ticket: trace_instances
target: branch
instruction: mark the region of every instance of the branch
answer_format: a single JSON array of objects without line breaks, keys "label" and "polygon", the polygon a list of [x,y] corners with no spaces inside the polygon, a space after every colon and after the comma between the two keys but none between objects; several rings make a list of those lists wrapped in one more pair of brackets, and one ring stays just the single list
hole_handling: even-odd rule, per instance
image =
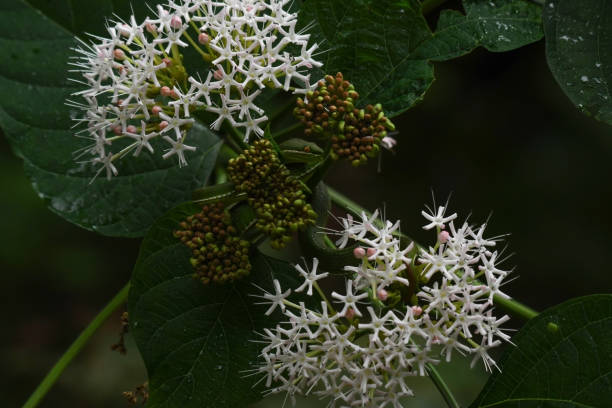
[{"label": "branch", "polygon": [[73,359],[81,350],[87,342],[97,330],[106,320],[127,298],[130,285],[129,283],[122,288],[104,308],[100,311],[66,351],[48,373],[23,406],[23,408],[33,408],[37,406],[57,380],[64,370]]}]

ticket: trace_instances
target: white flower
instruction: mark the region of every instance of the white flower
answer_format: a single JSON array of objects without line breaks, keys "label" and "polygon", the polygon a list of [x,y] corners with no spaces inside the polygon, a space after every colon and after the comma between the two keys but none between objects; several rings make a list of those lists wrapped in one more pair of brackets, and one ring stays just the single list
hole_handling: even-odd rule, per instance
[{"label": "white flower", "polygon": [[294,290],[297,292],[302,292],[306,287],[308,288],[307,293],[308,297],[312,295],[313,284],[318,280],[324,278],[330,274],[326,272],[317,275],[317,268],[319,262],[317,258],[313,258],[313,265],[311,271],[308,270],[307,265],[305,270],[299,265],[294,265],[295,268],[300,274],[304,279],[304,283]]},{"label": "white flower", "polygon": [[[344,293],[332,292],[331,297],[343,307],[336,312],[326,298],[321,300],[316,310],[306,307],[304,302],[296,304],[285,299],[289,294],[278,287],[274,295],[266,293],[262,296],[275,307],[280,305],[286,318],[274,331],[265,331],[263,337],[262,363],[255,371],[266,378],[266,383],[270,393],[285,392],[290,396],[313,393],[330,401],[327,406],[358,407],[401,407],[400,399],[414,395],[406,381],[406,377],[427,375],[426,364],[439,364],[440,357],[449,362],[454,352],[473,355],[472,365],[480,359],[488,370],[497,365],[488,352],[510,338],[500,326],[508,320],[508,316],[496,317],[490,301],[494,295],[505,296],[499,289],[507,273],[497,267],[498,253],[485,250],[495,241],[483,237],[483,227],[473,227],[466,223],[457,230],[451,221],[457,216],[445,217],[445,208],[425,217],[436,226],[450,222],[450,228],[443,243],[436,237],[436,246],[420,250],[418,262],[412,263],[413,245],[403,246],[397,236],[400,225],[363,213],[357,222],[349,216],[340,220],[344,229],[338,232],[342,246],[354,241],[364,246],[354,252],[357,265],[345,265],[344,270],[352,275],[346,282]],[[312,271],[295,266],[305,281],[296,291],[305,291],[308,296],[313,295],[312,286],[325,274],[317,274],[318,261],[314,258]],[[417,304],[386,304],[392,293],[399,296],[412,282],[416,285]],[[363,306],[368,312],[365,317],[360,310]],[[408,272],[417,276],[410,280]],[[382,289],[385,297],[378,296]],[[484,275],[484,281],[476,280]]]},{"label": "white flower", "polygon": [[155,137],[158,136],[158,132],[147,132],[146,127],[146,123],[143,121],[141,121],[140,133],[125,132],[125,135],[136,140],[136,147],[134,152],[134,156],[138,156],[144,147],[152,153],[155,152],[149,141]]},{"label": "white flower", "polygon": [[167,136],[164,136],[163,139],[170,143],[171,147],[162,157],[166,159],[171,156],[176,155],[179,160],[179,165],[180,167],[184,166],[188,164],[184,155],[184,151],[195,151],[197,147],[185,145],[183,142],[183,138],[178,139],[180,140],[175,140]]},{"label": "white flower", "polygon": [[429,212],[421,211],[422,216],[431,222],[423,227],[423,229],[428,230],[434,228],[444,228],[445,224],[450,221],[455,219],[458,215],[455,213],[449,216],[445,217],[446,208],[443,206],[439,206],[437,212],[435,212],[428,208]]},{"label": "white flower", "polygon": [[357,302],[368,297],[368,293],[353,294],[353,280],[346,280],[346,295],[341,295],[334,291],[331,295],[334,298],[344,303],[342,310],[338,313],[343,316],[346,316],[348,310],[351,309],[356,315],[361,317],[362,315],[357,305]]},{"label": "white flower", "polygon": [[277,306],[283,311],[285,311],[285,307],[284,300],[291,294],[291,288],[284,292],[283,293],[281,288],[280,283],[277,279],[273,279],[273,284],[275,292],[272,294],[265,291],[264,292],[263,296],[256,296],[267,300],[258,304],[270,304],[270,306],[264,315],[270,315],[274,311]]},{"label": "white flower", "polygon": [[[268,119],[263,110],[255,103],[260,91],[251,89],[270,86],[289,91],[304,93],[311,88],[309,69],[322,65],[313,58],[317,45],[308,43],[309,35],[303,32],[296,32],[297,14],[286,12],[291,3],[286,0],[179,0],[170,0],[164,5],[157,5],[155,14],[138,23],[133,15],[126,21],[109,21],[106,38],[92,35],[93,45],[80,41],[72,65],[82,78],[74,80],[87,88],[75,92],[73,96],[85,98],[85,103],[68,101],[68,105],[84,110],[84,115],[76,120],[92,143],[83,152],[95,156],[89,160],[112,176],[117,174],[117,168],[110,162],[126,156],[122,151],[110,151],[123,143],[109,143],[126,138],[135,139],[134,132],[125,133],[129,125],[136,127],[144,117],[151,139],[174,129],[178,141],[191,123],[189,119],[195,111],[208,111],[220,115],[210,126],[217,131],[226,119],[232,126],[243,128],[245,141],[251,136],[262,137],[264,124]],[[181,48],[192,47],[202,56],[202,67],[192,72],[182,65]],[[154,144],[142,144],[137,140],[127,150],[136,149],[137,156],[144,146],[148,153],[155,154]],[[181,112],[176,111],[171,121],[165,111],[172,106],[181,108]],[[198,74],[212,68],[216,73],[209,72],[204,82]],[[102,146],[104,151],[106,161],[99,159]],[[197,38],[201,43],[191,42],[190,38]],[[171,94],[163,94],[165,89],[172,90]]]}]

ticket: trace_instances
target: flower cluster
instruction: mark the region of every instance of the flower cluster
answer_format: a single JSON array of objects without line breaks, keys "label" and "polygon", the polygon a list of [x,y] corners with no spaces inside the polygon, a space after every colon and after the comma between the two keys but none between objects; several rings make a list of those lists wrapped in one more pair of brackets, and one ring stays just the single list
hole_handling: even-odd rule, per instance
[{"label": "flower cluster", "polygon": [[[84,117],[76,119],[87,127],[83,130],[94,143],[80,153],[94,157],[89,161],[101,166],[98,173],[105,170],[108,178],[118,173],[114,161],[131,153],[137,157],[143,150],[154,152],[158,137],[167,143],[164,157],[177,156],[180,165],[187,165],[185,153],[196,148],[186,144],[187,131],[193,124],[195,114],[201,111],[218,115],[210,126],[217,131],[224,122],[244,130],[244,139],[248,140],[251,135],[261,136],[263,132],[261,125],[268,119],[254,101],[265,86],[304,94],[310,87],[310,68],[322,65],[312,57],[318,45],[308,45],[309,35],[296,30],[297,15],[285,10],[290,0],[183,0],[179,2],[170,1],[164,6],[157,5],[156,15],[138,24],[133,16],[127,21],[110,21],[108,28],[108,38],[95,37],[97,43],[89,45],[84,42],[75,50],[79,55],[73,63],[87,89],[74,93],[86,101],[68,103],[85,111]],[[184,65],[180,49],[191,46],[203,59],[202,69],[190,73]]]},{"label": "flower cluster", "polygon": [[387,136],[387,130],[395,130],[394,124],[385,115],[380,104],[374,105],[368,105],[363,109],[357,109],[355,105],[359,97],[353,84],[344,79],[342,73],[337,73],[335,77],[328,75],[322,80],[317,83],[317,88],[306,93],[306,100],[298,98],[294,114],[305,126],[305,136],[321,136],[331,141],[333,159],[343,158],[349,160],[355,166],[366,163],[368,157],[373,157],[377,155],[381,144],[385,147],[390,148],[395,144],[395,140]]},{"label": "flower cluster", "polygon": [[[294,303],[289,300],[291,289],[284,291],[279,282],[274,280],[274,291],[257,295],[269,306],[268,314],[279,308],[286,319],[274,329],[265,329],[263,335],[262,365],[254,371],[263,376],[270,393],[285,392],[290,396],[312,394],[329,400],[329,407],[402,407],[401,399],[413,395],[407,377],[428,375],[428,365],[438,364],[442,358],[449,362],[453,352],[474,355],[473,365],[480,358],[488,371],[495,363],[487,351],[510,338],[499,328],[509,317],[493,317],[491,300],[494,295],[503,295],[498,288],[506,273],[495,267],[497,252],[490,252],[496,241],[483,239],[484,225],[475,229],[466,223],[457,228],[452,221],[457,215],[446,216],[443,206],[435,214],[423,213],[429,222],[424,228],[436,227],[440,237],[433,248],[416,251],[411,244],[403,247],[398,236],[400,225],[362,214],[361,219],[344,218],[337,245],[344,246],[350,241],[358,241],[354,254],[362,263],[358,266],[345,266],[349,274],[344,293],[333,292],[329,301],[316,282],[328,274],[317,272],[319,262],[315,259],[311,270],[296,266],[305,283],[295,291],[307,291],[310,296],[314,285],[322,299],[317,307],[308,306],[305,302]],[[416,295],[407,300],[392,302],[390,293],[398,286],[412,288]],[[484,274],[487,284],[476,280]],[[443,229],[448,222],[448,230]]]},{"label": "flower cluster", "polygon": [[193,251],[190,261],[195,270],[194,277],[200,280],[204,285],[211,282],[220,283],[232,282],[249,274],[251,269],[251,265],[248,258],[249,242],[241,239],[237,234],[236,229],[232,226],[229,214],[224,211],[223,203],[217,203],[212,205],[203,207],[202,211],[188,217],[179,224],[182,229],[174,232],[174,236],[178,238]]},{"label": "flower cluster", "polygon": [[269,140],[265,139],[260,139],[238,157],[230,160],[227,167],[230,180],[234,183],[236,191],[246,193],[248,197],[248,202],[255,211],[257,216],[256,226],[270,237],[272,246],[276,248],[282,247],[291,240],[291,235],[295,232],[315,223],[316,215],[310,204],[306,202],[306,196],[298,179],[292,176],[289,171],[280,161]]}]

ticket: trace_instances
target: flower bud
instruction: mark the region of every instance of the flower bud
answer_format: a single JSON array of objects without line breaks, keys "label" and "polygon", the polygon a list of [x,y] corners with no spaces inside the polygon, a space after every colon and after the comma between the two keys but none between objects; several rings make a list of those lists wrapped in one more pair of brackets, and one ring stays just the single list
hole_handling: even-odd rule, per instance
[{"label": "flower bud", "polygon": [[355,316],[356,314],[352,307],[351,309],[349,306],[346,311],[344,317],[349,320],[352,320]]},{"label": "flower bud", "polygon": [[125,57],[125,53],[120,49],[114,49],[113,54],[115,59],[119,60],[123,60]]},{"label": "flower bud", "polygon": [[416,305],[415,306],[411,306],[413,307],[411,308],[414,316],[420,316],[422,313],[422,308],[420,306]]},{"label": "flower bud", "polygon": [[365,256],[366,252],[364,248],[360,247],[356,247],[353,251],[353,255],[358,259],[362,259]]},{"label": "flower bud", "polygon": [[145,25],[146,30],[150,33],[152,34],[156,34],[157,32],[157,28],[155,24],[148,22]]},{"label": "flower bud", "polygon": [[388,150],[390,150],[394,148],[397,143],[396,139],[393,138],[388,136],[386,136],[382,138],[381,143],[382,147],[383,147]]},{"label": "flower bud", "polygon": [[159,124],[160,131],[161,130],[165,129],[168,125],[169,125],[167,121],[162,121]]},{"label": "flower bud", "polygon": [[156,105],[152,107],[151,111],[153,114],[154,115],[158,115],[162,110],[162,108],[160,106]]},{"label": "flower bud", "polygon": [[376,249],[371,247],[367,249],[367,257],[369,258],[373,257],[376,253]]},{"label": "flower bud", "polygon": [[130,27],[126,24],[121,24],[117,26],[117,29],[120,35],[125,37],[129,37],[131,33]]},{"label": "flower bud", "polygon": [[380,289],[378,290],[377,291],[377,295],[378,299],[382,301],[386,301],[388,297],[388,292],[384,289]]},{"label": "flower bud", "polygon": [[171,96],[172,92],[172,90],[167,86],[163,86],[162,88],[161,86],[160,92],[162,96]]},{"label": "flower bud", "polygon": [[128,127],[127,125],[126,131],[130,133],[134,133],[138,130],[137,129],[134,125],[129,125]]},{"label": "flower bud", "polygon": [[446,243],[449,240],[450,236],[449,232],[444,230],[440,232],[438,236],[438,242],[442,244]]},{"label": "flower bud", "polygon": [[204,45],[208,44],[210,40],[209,36],[205,33],[200,33],[198,37],[198,41],[199,43]]},{"label": "flower bud", "polygon": [[179,29],[181,28],[183,24],[180,16],[175,15],[171,18],[170,25],[173,29]]}]

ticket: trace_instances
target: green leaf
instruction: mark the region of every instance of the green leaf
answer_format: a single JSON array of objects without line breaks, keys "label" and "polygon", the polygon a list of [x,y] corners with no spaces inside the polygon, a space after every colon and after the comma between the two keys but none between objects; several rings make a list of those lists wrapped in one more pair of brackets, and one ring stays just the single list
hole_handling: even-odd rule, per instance
[{"label": "green leaf", "polygon": [[322,160],[324,151],[315,143],[297,138],[291,138],[279,144],[280,153],[285,163],[313,163]]},{"label": "green leaf", "polygon": [[443,10],[440,14],[436,30],[430,39],[421,44],[415,52],[415,56],[436,61],[444,61],[464,55],[481,46],[490,51],[498,52],[509,51],[539,40],[543,37],[542,24],[542,7],[529,1],[523,0],[498,0],[492,1],[470,0],[463,0],[464,14],[454,10]]},{"label": "green leaf", "polygon": [[137,21],[142,21],[146,16],[151,14],[150,9],[155,9],[155,5],[167,3],[167,0],[130,1],[124,0],[89,0],[85,1],[63,0],[27,0],[27,4],[34,8],[69,31],[77,35],[81,35],[85,33],[100,35],[106,35],[105,18],[117,18],[118,15],[126,21],[132,13],[137,17]]},{"label": "green leaf", "polygon": [[320,44],[321,52],[316,56],[324,64],[322,68],[326,73],[334,74],[339,71],[343,73],[345,78],[355,84],[356,89],[360,95],[359,104],[374,104],[380,102],[389,116],[397,115],[420,101],[434,79],[432,65],[421,58],[415,58],[412,53],[420,43],[430,38],[431,33],[421,13],[420,4],[417,0],[365,0],[361,1],[347,0],[308,0],[302,6],[299,17],[302,27],[313,24],[309,31],[312,35],[311,40]]},{"label": "green leaf", "polygon": [[0,125],[17,155],[23,159],[25,170],[39,196],[48,200],[49,208],[71,222],[106,235],[134,237],[143,235],[156,218],[175,205],[189,199],[193,189],[206,183],[212,170],[220,144],[216,135],[203,126],[194,126],[188,138],[199,149],[188,157],[189,165],[181,169],[174,160],[166,160],[143,153],[140,157],[123,160],[118,166],[121,175],[109,181],[102,176],[92,181],[95,171],[77,162],[74,152],[89,145],[89,140],[75,137],[71,117],[82,114],[64,103],[76,89],[75,84],[68,80],[68,60],[74,53],[69,49],[75,45],[73,35],[22,1],[14,1],[0,6],[0,49],[4,50],[5,57],[0,62]]},{"label": "green leaf", "polygon": [[272,327],[276,324],[275,316],[264,316],[265,307],[255,304],[259,300],[249,295],[259,292],[252,284],[271,290],[272,278],[280,279],[283,287],[296,287],[295,272],[290,264],[270,258],[258,253],[251,258],[252,272],[244,281],[225,286],[213,285],[204,286],[192,277],[193,269],[189,262],[190,250],[171,234],[181,220],[201,209],[196,204],[183,204],[170,211],[154,224],[144,239],[132,278],[128,304],[132,333],[146,365],[149,377],[150,397],[147,408],[244,407],[260,398],[260,387],[252,388],[259,377],[245,377],[245,371],[253,368],[260,352],[261,345],[252,341],[257,338],[253,331],[262,332],[263,328]]},{"label": "green leaf", "polygon": [[567,0],[547,1],[544,7],[544,27],[546,38],[546,51],[549,67],[560,86],[575,105],[585,113],[612,125],[612,3],[608,1],[590,0],[577,1]]},{"label": "green leaf", "polygon": [[612,398],[612,295],[594,295],[570,300],[547,310],[528,322],[512,340],[517,346],[510,348],[500,364],[501,372],[497,372],[491,377],[481,393],[470,407],[475,408],[497,407],[544,408],[571,408],[608,407]]}]

